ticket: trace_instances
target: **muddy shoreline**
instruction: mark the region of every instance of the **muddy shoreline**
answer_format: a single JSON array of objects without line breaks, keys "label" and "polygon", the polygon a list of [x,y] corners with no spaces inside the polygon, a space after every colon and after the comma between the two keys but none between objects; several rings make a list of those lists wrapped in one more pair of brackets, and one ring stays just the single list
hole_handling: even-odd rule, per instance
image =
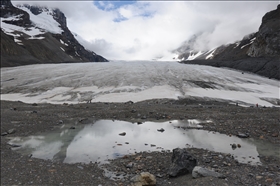
[{"label": "muddy shoreline", "polygon": [[[146,152],[139,152],[134,155],[114,160],[109,164],[103,166],[108,170],[113,171],[118,175],[127,175],[127,178],[119,179],[114,175],[106,174],[96,163],[86,164],[79,163],[73,164],[66,164],[24,156],[12,150],[8,143],[8,137],[27,136],[50,131],[55,129],[61,121],[66,124],[77,123],[84,126],[86,118],[120,120],[135,122],[180,120],[189,119],[212,120],[214,123],[205,123],[203,129],[233,136],[239,133],[248,133],[250,138],[257,139],[272,143],[276,145],[280,148],[280,117],[279,113],[280,109],[276,107],[242,107],[216,100],[205,100],[198,98],[190,98],[192,99],[172,100],[166,99],[150,100],[134,103],[130,102],[124,103],[87,103],[73,105],[27,104],[20,102],[1,101],[1,135],[11,129],[16,129],[10,134],[1,136],[1,185],[104,185],[127,185],[131,184],[129,177],[141,172],[147,171],[157,176],[157,185],[205,185],[210,183],[214,185],[275,185],[280,184],[280,160],[274,157],[260,156],[263,166],[257,166],[239,163],[227,154],[213,152],[203,149],[189,148],[190,152],[196,157],[200,166],[211,168],[226,175],[226,179],[221,179],[208,177],[204,178],[192,179],[190,175],[173,178],[169,178],[166,172],[170,164],[172,153],[167,151],[150,153]],[[129,162],[133,162],[135,166],[129,170],[126,166]]]}]

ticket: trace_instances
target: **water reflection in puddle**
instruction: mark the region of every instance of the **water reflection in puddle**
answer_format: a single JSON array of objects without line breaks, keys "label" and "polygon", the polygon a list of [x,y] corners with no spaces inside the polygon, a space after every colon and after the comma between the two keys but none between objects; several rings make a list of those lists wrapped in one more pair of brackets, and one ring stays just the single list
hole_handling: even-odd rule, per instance
[{"label": "water reflection in puddle", "polygon": [[[83,125],[76,125],[74,130],[67,126],[63,126],[55,132],[47,133],[42,135],[25,137],[24,138],[18,137],[9,141],[9,144],[18,145],[22,146],[13,149],[27,155],[32,154],[33,157],[44,159],[50,159],[67,163],[84,162],[82,163],[98,162],[105,163],[107,159],[112,159],[120,157],[126,154],[131,154],[142,151],[152,151],[171,150],[175,148],[186,148],[190,147],[203,148],[213,151],[233,154],[233,155],[239,162],[246,163],[249,161],[253,163],[260,163],[259,155],[270,155],[279,157],[278,148],[272,145],[262,143],[249,139],[242,139],[235,137],[230,137],[226,135],[203,130],[189,129],[185,128],[203,128],[198,124],[204,121],[195,120],[156,122],[146,122],[142,124],[133,123],[122,121],[100,120],[93,124]],[[230,144],[241,144],[241,148],[232,149]]]}]

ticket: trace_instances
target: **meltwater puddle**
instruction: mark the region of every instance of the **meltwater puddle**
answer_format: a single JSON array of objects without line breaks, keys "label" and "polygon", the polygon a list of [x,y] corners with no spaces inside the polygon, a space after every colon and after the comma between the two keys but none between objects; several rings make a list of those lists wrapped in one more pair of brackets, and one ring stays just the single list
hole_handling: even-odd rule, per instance
[{"label": "meltwater puddle", "polygon": [[[232,154],[239,162],[244,163],[260,164],[259,155],[267,155],[279,157],[279,148],[274,145],[269,143],[265,143],[251,139],[242,139],[204,130],[192,129],[195,128],[202,128],[203,123],[212,121],[186,120],[182,121],[176,120],[164,122],[145,122],[140,124],[123,121],[99,120],[94,123],[85,125],[75,125],[75,129],[71,129],[70,126],[64,125],[58,130],[36,136],[22,137],[18,137],[11,139],[8,143],[15,147],[12,149],[26,155],[31,155],[36,158],[49,159],[66,163],[75,163],[79,162],[86,163],[94,162],[103,163],[107,163],[107,160],[116,158],[142,151],[152,151],[171,150],[178,147],[183,148],[194,147],[207,149],[213,151]],[[235,144],[242,147],[233,149],[231,144]]]}]

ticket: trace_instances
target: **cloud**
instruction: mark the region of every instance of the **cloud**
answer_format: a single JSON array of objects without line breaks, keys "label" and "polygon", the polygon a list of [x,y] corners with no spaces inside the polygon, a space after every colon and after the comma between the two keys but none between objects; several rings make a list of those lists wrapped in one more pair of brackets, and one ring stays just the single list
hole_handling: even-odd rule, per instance
[{"label": "cloud", "polygon": [[230,43],[242,39],[244,35],[257,31],[261,23],[262,16],[267,12],[276,9],[278,2],[274,1],[270,2],[249,2],[244,2],[240,1],[234,2],[214,2],[210,1],[206,2],[174,1],[140,1],[129,3],[117,4],[112,1],[108,2],[104,1],[93,2],[89,1],[81,1],[83,2],[72,1],[66,2],[62,1],[54,2],[36,2],[45,6],[57,7],[63,11],[67,18],[67,23],[70,30],[76,33],[83,38],[82,44],[87,48],[109,59],[139,60],[144,59],[148,60],[156,58],[172,59],[172,55],[171,51],[179,47],[185,41],[195,34],[202,33],[198,38],[195,47],[200,50],[210,49],[220,45]]}]

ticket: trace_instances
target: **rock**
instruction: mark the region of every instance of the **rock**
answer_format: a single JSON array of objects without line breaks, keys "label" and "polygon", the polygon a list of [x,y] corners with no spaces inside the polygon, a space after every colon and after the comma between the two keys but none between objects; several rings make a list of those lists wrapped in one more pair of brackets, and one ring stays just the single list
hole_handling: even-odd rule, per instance
[{"label": "rock", "polygon": [[126,132],[123,132],[118,135],[122,136],[125,136],[126,134]]},{"label": "rock", "polygon": [[37,103],[33,103],[32,106],[37,106],[38,104]]},{"label": "rock", "polygon": [[8,145],[10,145],[12,147],[21,147],[21,145],[16,144],[12,144],[8,143]]},{"label": "rock", "polygon": [[59,124],[63,124],[63,120],[59,120],[58,123]]},{"label": "rock", "polygon": [[1,136],[5,136],[9,134],[7,132],[3,132],[1,135]]},{"label": "rock", "polygon": [[182,175],[189,173],[191,173],[193,169],[197,164],[197,160],[191,155],[188,153],[187,149],[183,149],[177,148],[175,149],[173,149],[172,160],[171,158],[172,163],[169,169],[168,174],[169,176],[174,177]]},{"label": "rock", "polygon": [[135,183],[134,185],[137,186],[135,185],[139,186],[137,185],[142,186],[151,186],[156,185],[156,180],[155,176],[151,174],[148,172],[143,172],[141,173],[139,174],[141,175],[137,175],[131,178],[131,181]]},{"label": "rock", "polygon": [[143,124],[142,122],[137,122],[138,125]]},{"label": "rock", "polygon": [[125,102],[124,104],[133,104],[135,102],[131,101],[127,101],[129,102]]},{"label": "rock", "polygon": [[236,147],[241,148],[241,145],[239,144],[236,145],[238,146]]},{"label": "rock", "polygon": [[8,134],[12,134],[16,132],[16,130],[14,128],[7,131]]},{"label": "rock", "polygon": [[141,119],[147,119],[147,117],[146,116],[142,116]]},{"label": "rock", "polygon": [[166,131],[162,128],[161,129],[157,129],[157,131],[162,132]]},{"label": "rock", "polygon": [[133,166],[133,162],[131,162],[127,164],[126,167],[127,168],[132,168]]},{"label": "rock", "polygon": [[75,127],[73,126],[71,126],[70,129],[75,129]]},{"label": "rock", "polygon": [[136,113],[138,111],[134,109],[130,111],[132,112],[130,113]]},{"label": "rock", "polygon": [[192,171],[192,176],[193,178],[206,177],[212,177],[221,178],[225,178],[225,176],[219,173],[209,169],[198,166],[196,166]]},{"label": "rock", "polygon": [[136,157],[135,160],[140,160],[142,157],[142,155],[140,155]]},{"label": "rock", "polygon": [[249,134],[239,133],[236,135],[240,138],[248,138],[249,136]]},{"label": "rock", "polygon": [[163,177],[163,175],[159,173],[155,176],[161,178]]},{"label": "rock", "polygon": [[236,144],[232,144],[231,146],[234,151],[237,147],[237,145]]}]

